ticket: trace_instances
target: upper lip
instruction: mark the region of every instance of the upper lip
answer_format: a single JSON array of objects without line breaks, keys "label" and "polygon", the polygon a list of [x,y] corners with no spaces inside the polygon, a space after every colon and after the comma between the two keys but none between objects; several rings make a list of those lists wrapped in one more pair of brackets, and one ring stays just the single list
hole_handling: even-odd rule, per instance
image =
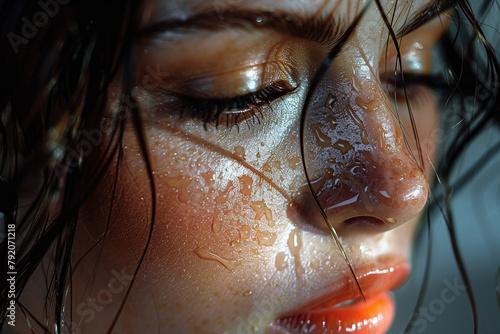
[{"label": "upper lip", "polygon": [[[394,289],[403,283],[409,275],[410,267],[405,259],[385,259],[379,260],[376,264],[357,266],[353,268],[364,297],[370,296]],[[347,273],[341,280],[341,282],[331,291],[319,297],[315,297],[295,309],[282,314],[277,318],[284,318],[313,311],[320,306],[325,307],[332,307],[335,305],[348,300],[362,297],[351,275]]]}]

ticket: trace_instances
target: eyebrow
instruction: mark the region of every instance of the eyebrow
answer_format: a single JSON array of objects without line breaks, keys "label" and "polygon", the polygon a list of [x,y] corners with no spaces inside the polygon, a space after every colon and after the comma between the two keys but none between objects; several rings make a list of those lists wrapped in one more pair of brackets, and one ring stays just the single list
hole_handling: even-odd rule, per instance
[{"label": "eyebrow", "polygon": [[[230,9],[223,12],[208,11],[197,14],[185,20],[166,20],[155,23],[139,31],[139,37],[146,38],[167,32],[178,32],[189,33],[199,29],[211,31],[219,31],[231,28],[237,28],[249,30],[256,29],[272,29],[290,35],[317,42],[329,46],[334,46],[349,27],[347,20],[342,18],[334,18],[331,14],[326,18],[318,15],[312,16],[295,13],[286,13],[274,11],[260,11],[247,9],[234,10]],[[453,5],[454,0],[435,0],[411,16],[411,18],[395,35],[399,38],[417,29]]]},{"label": "eyebrow", "polygon": [[146,37],[165,32],[183,32],[188,33],[197,29],[202,29],[212,31],[217,31],[232,28],[237,28],[249,30],[256,29],[272,29],[293,36],[295,36],[328,45],[332,45],[336,43],[343,33],[348,27],[348,23],[344,19],[336,20],[331,17],[325,18],[317,16],[313,17],[302,14],[265,11],[245,10],[226,11],[223,14],[215,12],[208,12],[195,15],[185,20],[162,21],[154,24],[139,32],[139,37]]}]

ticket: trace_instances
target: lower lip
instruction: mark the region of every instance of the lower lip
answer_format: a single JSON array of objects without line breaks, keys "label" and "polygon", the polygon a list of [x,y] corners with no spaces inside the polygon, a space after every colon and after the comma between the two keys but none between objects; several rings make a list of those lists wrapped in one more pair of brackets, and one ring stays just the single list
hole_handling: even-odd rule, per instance
[{"label": "lower lip", "polygon": [[366,298],[366,302],[361,299],[350,305],[329,307],[320,305],[310,312],[280,319],[274,324],[281,328],[277,332],[294,334],[292,333],[342,333],[371,334],[375,333],[380,334],[387,332],[393,322],[395,311],[394,302],[388,291],[377,295]]}]

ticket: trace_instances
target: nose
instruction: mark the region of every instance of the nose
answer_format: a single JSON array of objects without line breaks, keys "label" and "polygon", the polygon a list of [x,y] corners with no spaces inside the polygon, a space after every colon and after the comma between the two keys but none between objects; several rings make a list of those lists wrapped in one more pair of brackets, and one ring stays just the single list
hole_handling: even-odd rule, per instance
[{"label": "nose", "polygon": [[406,222],[417,215],[423,209],[429,194],[429,186],[424,173],[409,153],[402,133],[394,115],[394,110],[387,98],[378,79],[370,68],[346,68],[334,65],[340,61],[333,64],[316,89],[307,112],[304,130],[305,161],[312,188],[332,225],[339,233],[355,227],[375,230],[381,232],[389,230]]}]

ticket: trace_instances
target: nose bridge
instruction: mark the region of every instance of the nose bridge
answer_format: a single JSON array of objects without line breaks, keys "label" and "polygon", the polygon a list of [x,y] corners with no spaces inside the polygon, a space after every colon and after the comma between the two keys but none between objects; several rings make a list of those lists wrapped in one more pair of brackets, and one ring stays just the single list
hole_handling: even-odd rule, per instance
[{"label": "nose bridge", "polygon": [[360,217],[370,217],[370,221],[377,221],[385,230],[403,223],[418,214],[425,204],[429,191],[427,181],[423,173],[408,153],[405,147],[403,137],[387,100],[374,71],[368,66],[335,66],[350,63],[344,59],[337,59],[317,89],[319,95],[313,99],[315,106],[305,125],[309,133],[305,142],[313,146],[308,151],[310,161],[308,168],[313,176],[313,187],[323,208],[332,221],[341,224]]}]

